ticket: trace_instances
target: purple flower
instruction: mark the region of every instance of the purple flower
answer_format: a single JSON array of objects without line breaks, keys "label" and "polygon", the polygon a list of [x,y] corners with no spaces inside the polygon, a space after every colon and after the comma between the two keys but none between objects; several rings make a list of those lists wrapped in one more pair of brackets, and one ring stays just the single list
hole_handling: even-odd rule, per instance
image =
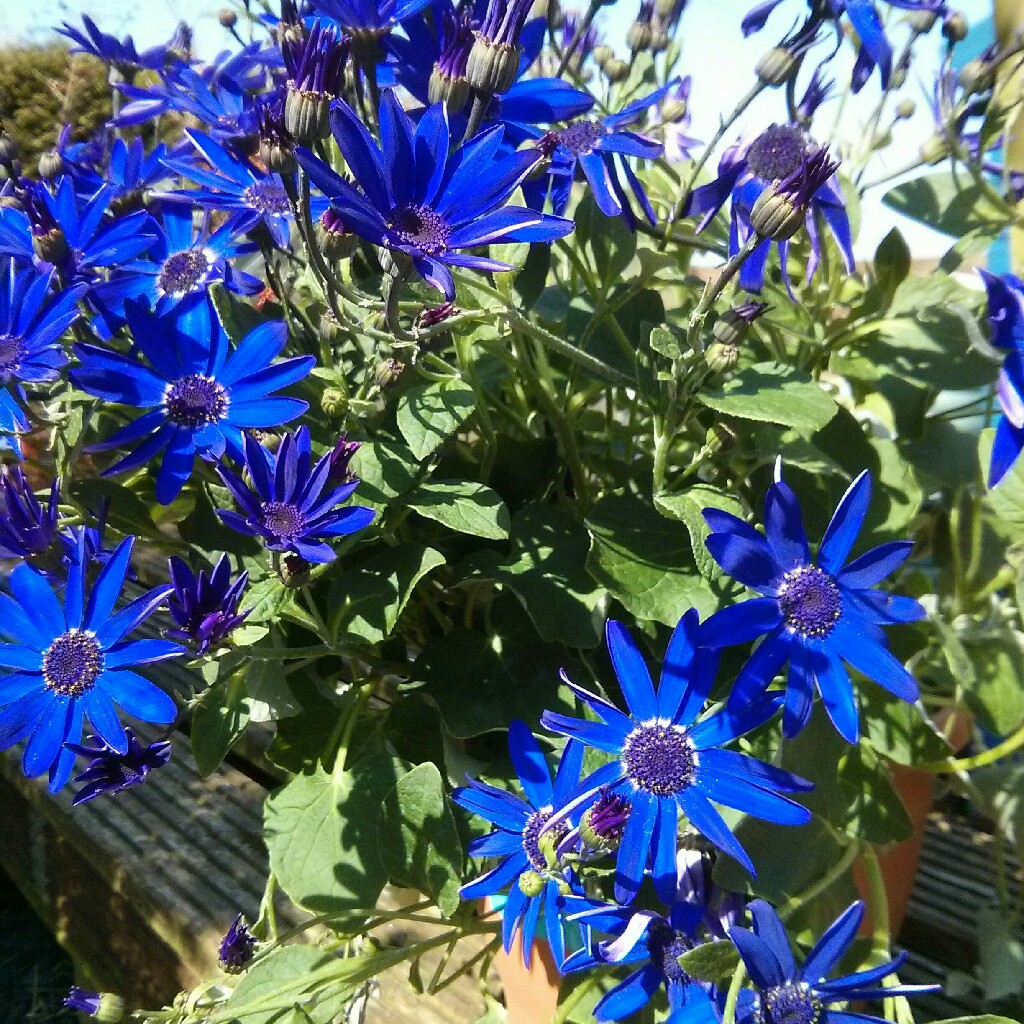
[{"label": "purple flower", "polygon": [[169,610],[179,628],[167,630],[166,635],[173,639],[192,642],[200,654],[217,645],[248,616],[249,610],[239,613],[238,606],[248,581],[248,572],[243,572],[232,582],[230,574],[230,562],[227,554],[223,553],[211,572],[204,569],[195,574],[183,560],[175,556],[169,558],[169,572],[174,591],[168,598]]},{"label": "purple flower", "polygon": [[4,466],[0,471],[0,558],[27,558],[48,554],[56,538],[59,515],[60,483],[55,479],[51,485],[48,503],[44,508],[37,499],[20,466]]},{"label": "purple flower", "polygon": [[257,943],[257,939],[253,936],[246,923],[242,914],[238,914],[224,936],[219,947],[218,960],[223,970],[230,974],[240,973],[252,960]]},{"label": "purple flower", "polygon": [[127,751],[120,753],[102,740],[95,747],[69,743],[65,745],[68,750],[89,759],[89,763],[83,772],[74,778],[74,783],[83,785],[75,795],[71,805],[76,806],[106,794],[112,795],[144,782],[150,771],[166,764],[171,757],[171,743],[166,741],[157,742],[143,747],[138,738],[129,727],[124,730],[128,741]]}]

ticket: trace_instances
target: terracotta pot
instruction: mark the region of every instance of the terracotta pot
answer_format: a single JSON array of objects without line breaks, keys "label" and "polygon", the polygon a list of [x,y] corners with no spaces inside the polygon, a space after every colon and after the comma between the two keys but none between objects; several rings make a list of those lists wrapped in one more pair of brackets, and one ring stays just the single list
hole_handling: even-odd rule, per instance
[{"label": "terracotta pot", "polygon": [[545,941],[535,942],[532,949],[530,967],[526,968],[523,962],[521,931],[516,934],[509,954],[501,947],[494,960],[494,964],[502,983],[508,1024],[546,1024],[554,1018],[557,1010],[561,979],[548,945]]}]

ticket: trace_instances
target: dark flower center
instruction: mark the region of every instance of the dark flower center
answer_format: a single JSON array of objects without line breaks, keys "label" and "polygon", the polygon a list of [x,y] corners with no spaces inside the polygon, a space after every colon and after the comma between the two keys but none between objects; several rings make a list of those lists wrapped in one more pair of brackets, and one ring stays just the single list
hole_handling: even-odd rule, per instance
[{"label": "dark flower center", "polygon": [[157,286],[165,293],[175,295],[183,295],[195,289],[203,280],[209,270],[209,261],[204,251],[197,247],[171,254],[162,265],[157,280]]},{"label": "dark flower center", "polygon": [[674,931],[665,921],[655,920],[649,928],[646,945],[653,964],[660,969],[669,983],[685,983],[689,981],[689,977],[679,964],[679,957],[690,950],[693,945],[683,933]]},{"label": "dark flower center", "polygon": [[222,420],[226,414],[229,402],[225,388],[214,379],[196,374],[180,378],[169,386],[165,394],[165,407],[168,420],[176,426],[194,430]]},{"label": "dark flower center", "polygon": [[[522,834],[522,847],[532,868],[538,872],[544,872],[548,869],[547,861],[540,847],[540,838],[542,829],[553,813],[550,807],[536,811],[528,818]],[[557,822],[546,834],[552,835],[555,846],[568,833],[568,827],[565,822]]]},{"label": "dark flower center", "polygon": [[290,209],[288,198],[282,184],[272,179],[265,179],[257,182],[245,189],[244,196],[247,202],[255,209],[266,215],[279,215],[288,213]]},{"label": "dark flower center", "polygon": [[16,372],[25,353],[26,347],[24,339],[20,336],[7,334],[2,334],[0,338],[0,375],[5,377]]},{"label": "dark flower center", "polygon": [[103,653],[92,632],[73,628],[56,637],[47,649],[43,652],[42,675],[47,688],[62,696],[80,697],[91,690],[104,665]]},{"label": "dark flower center", "polygon": [[762,995],[761,1016],[762,1024],[815,1024],[821,1016],[822,1005],[819,999],[815,997],[805,983],[795,983],[791,982],[768,990]]},{"label": "dark flower center", "polygon": [[627,775],[639,789],[661,796],[674,795],[693,783],[698,759],[696,749],[685,731],[678,727],[658,722],[640,724],[626,737],[622,753],[622,761]]},{"label": "dark flower center", "polygon": [[555,133],[558,142],[576,156],[584,155],[591,152],[605,133],[605,128],[593,122],[584,120],[575,123]]},{"label": "dark flower center", "polygon": [[748,168],[757,176],[769,182],[784,179],[799,167],[807,149],[807,140],[799,128],[788,125],[772,125],[763,132],[751,145],[747,153]]},{"label": "dark flower center", "polygon": [[839,589],[831,576],[815,566],[803,566],[786,573],[778,598],[787,625],[801,636],[823,638],[830,633],[839,619],[842,611],[842,601]]},{"label": "dark flower center", "polygon": [[274,501],[264,503],[261,508],[264,526],[273,534],[282,538],[292,538],[300,534],[305,526],[305,517],[298,507],[291,503]]},{"label": "dark flower center", "polygon": [[409,205],[395,210],[392,215],[392,228],[403,242],[428,254],[440,252],[446,249],[451,230],[444,218],[434,210],[426,206],[418,205]]}]

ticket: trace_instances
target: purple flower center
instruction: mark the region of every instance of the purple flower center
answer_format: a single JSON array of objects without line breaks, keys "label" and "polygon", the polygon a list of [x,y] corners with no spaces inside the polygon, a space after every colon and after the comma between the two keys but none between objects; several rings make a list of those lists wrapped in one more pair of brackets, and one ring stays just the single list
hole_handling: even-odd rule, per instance
[{"label": "purple flower center", "polygon": [[196,374],[181,377],[169,385],[165,393],[164,404],[168,420],[175,425],[193,430],[218,422],[225,417],[229,403],[226,389],[214,379]]},{"label": "purple flower center", "polygon": [[769,182],[784,179],[799,167],[807,150],[807,139],[799,128],[789,125],[770,125],[750,146],[747,153],[747,163],[750,170],[758,177]]},{"label": "purple flower center", "polygon": [[555,133],[556,140],[577,157],[591,152],[599,141],[606,133],[605,129],[600,125],[583,119]]},{"label": "purple flower center", "polygon": [[24,339],[20,336],[7,334],[2,334],[0,338],[0,376],[6,377],[14,373],[18,368],[25,353],[26,347]]},{"label": "purple flower center", "polygon": [[[544,872],[548,869],[547,861],[540,847],[540,838],[542,829],[553,813],[552,808],[548,807],[534,812],[528,819],[522,834],[522,847],[531,866],[536,872]],[[555,846],[568,833],[568,826],[563,822],[558,822],[548,830],[552,835]]]},{"label": "purple flower center", "polygon": [[392,214],[391,226],[402,242],[428,254],[433,254],[446,250],[451,231],[448,224],[442,216],[430,207],[413,204],[396,209]]},{"label": "purple flower center", "polygon": [[266,215],[282,215],[291,211],[287,195],[282,184],[271,177],[254,183],[245,189],[244,198],[253,208]]},{"label": "purple flower center", "polygon": [[697,751],[685,730],[679,727],[659,722],[648,722],[638,726],[626,737],[622,752],[622,761],[626,774],[639,789],[660,796],[668,796],[680,792],[693,782],[698,761]]},{"label": "purple flower center", "polygon": [[669,983],[685,983],[690,980],[678,961],[679,957],[690,950],[693,945],[683,933],[674,931],[665,921],[655,920],[648,929],[647,947],[652,963],[660,969]]},{"label": "purple flower center", "polygon": [[829,635],[840,617],[842,609],[842,598],[838,587],[831,576],[816,566],[802,566],[785,574],[778,598],[786,622],[790,629],[805,637],[822,638]]},{"label": "purple flower center", "polygon": [[210,264],[205,252],[197,247],[170,254],[163,264],[157,278],[157,286],[163,293],[181,296],[193,290],[202,282],[209,270]]},{"label": "purple flower center", "polygon": [[822,1004],[812,993],[806,983],[795,983],[791,982],[768,990],[762,995],[760,1016],[763,1024],[816,1024],[822,1013]]},{"label": "purple flower center", "polygon": [[75,628],[56,637],[43,653],[42,666],[42,675],[47,688],[61,696],[80,697],[92,689],[96,679],[104,669],[104,657],[93,633]]},{"label": "purple flower center", "polygon": [[274,501],[264,503],[261,507],[263,524],[269,532],[278,537],[289,539],[301,534],[306,524],[305,517],[298,507],[291,503]]}]

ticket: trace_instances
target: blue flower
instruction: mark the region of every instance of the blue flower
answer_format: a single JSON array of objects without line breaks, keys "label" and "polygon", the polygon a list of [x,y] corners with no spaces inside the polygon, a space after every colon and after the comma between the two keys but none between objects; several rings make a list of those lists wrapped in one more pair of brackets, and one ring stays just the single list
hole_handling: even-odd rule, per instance
[{"label": "blue flower", "polygon": [[50,383],[57,380],[67,360],[61,341],[63,334],[79,317],[78,302],[85,290],[84,286],[71,287],[54,296],[50,289],[55,275],[53,269],[37,274],[31,268],[17,273],[13,260],[1,260],[0,265],[0,433],[13,434],[30,430],[30,423],[22,406],[26,399],[22,385]]},{"label": "blue flower", "polygon": [[205,215],[200,226],[195,226],[191,209],[176,204],[167,206],[162,212],[163,227],[155,220],[159,233],[147,260],[136,260],[112,274],[109,280],[94,286],[89,297],[100,312],[102,323],[94,322],[93,327],[109,337],[125,322],[125,302],[143,300],[158,315],[164,315],[184,299],[206,292],[213,283],[222,283],[230,290],[243,295],[257,294],[264,287],[261,280],[233,267],[229,261],[256,251],[258,246],[239,237],[260,219],[255,213],[240,212],[230,217],[214,230],[210,231],[210,214]]},{"label": "blue flower", "polygon": [[379,246],[408,255],[417,271],[450,301],[456,292],[449,266],[489,271],[508,271],[509,265],[484,256],[458,251],[497,242],[514,241],[547,242],[570,233],[573,222],[544,215],[522,207],[503,206],[540,158],[539,152],[497,155],[502,136],[500,127],[489,130],[449,155],[450,136],[445,107],[440,103],[426,109],[416,129],[390,89],[382,94],[380,113],[381,146],[376,143],[353,110],[341,99],[331,106],[331,125],[336,141],[360,188],[354,187],[304,147],[297,147],[295,154],[313,182],[331,199],[331,205],[351,231]]},{"label": "blue flower", "polygon": [[[198,184],[198,188],[180,192],[161,193],[160,198],[170,201],[192,204],[205,208],[252,214],[268,228],[276,244],[286,248],[289,242],[292,212],[289,200],[282,178],[277,173],[264,173],[246,161],[236,159],[204,132],[189,129],[185,134],[204,161],[212,166],[209,170],[195,163],[177,159],[166,159],[166,166]],[[329,205],[321,197],[314,197],[311,204],[312,215],[317,218]]]},{"label": "blue flower", "polygon": [[70,373],[75,386],[106,401],[148,410],[105,442],[91,446],[92,451],[108,450],[141,441],[137,449],[106,470],[105,474],[119,473],[143,464],[159,452],[164,453],[156,484],[156,499],[166,505],[178,495],[191,474],[195,455],[214,462],[228,449],[238,458],[241,454],[242,428],[278,426],[301,415],[309,406],[304,400],[275,396],[274,392],[305,378],[314,366],[314,357],[296,357],[274,362],[288,338],[284,322],[265,322],[254,329],[231,351],[228,337],[208,297],[204,295],[179,304],[166,316],[155,315],[140,305],[129,303],[125,311],[134,341],[133,350],[126,355],[86,343],[75,347],[81,364]]},{"label": "blue flower", "polygon": [[106,185],[86,200],[78,200],[71,177],[63,176],[54,193],[39,183],[24,181],[21,199],[24,209],[0,207],[0,254],[25,262],[34,262],[36,257],[61,269],[68,284],[91,279],[96,270],[122,264],[148,250],[155,240],[149,214],[142,210],[111,221],[104,219],[114,191]]},{"label": "blue flower", "polygon": [[387,33],[397,24],[417,13],[427,6],[432,0],[311,0],[314,9],[335,22],[350,35],[357,33],[368,33],[380,37]]},{"label": "blue flower", "polygon": [[704,517],[712,532],[705,545],[726,573],[763,596],[722,609],[707,620],[708,642],[722,646],[740,643],[768,634],[739,673],[728,704],[734,712],[760,697],[788,659],[789,669],[783,720],[784,736],[796,736],[810,719],[815,686],[837,731],[850,743],[858,742],[859,726],[854,693],[844,661],[904,701],[914,702],[919,694],[917,684],[902,664],[888,651],[882,626],[915,621],[926,613],[913,598],[889,595],[874,588],[901,565],[911,553],[913,542],[890,542],[878,546],[844,565],[866,515],[872,492],[869,472],[859,474],[841,500],[822,539],[816,563],[811,557],[798,500],[778,470],[765,498],[765,536],[739,518],[718,509],[704,509]]},{"label": "blue flower", "polygon": [[[460,890],[462,898],[469,900],[495,894],[511,885],[503,911],[503,944],[507,953],[518,930],[522,928],[523,962],[530,964],[532,946],[542,910],[547,936],[555,962],[560,965],[565,958],[565,937],[560,908],[563,892],[570,887],[563,869],[551,865],[540,845],[541,831],[552,815],[560,810],[579,780],[584,750],[583,745],[572,741],[565,746],[553,783],[544,752],[524,722],[515,719],[509,727],[509,750],[526,800],[472,778],[468,787],[456,789],[451,798],[460,806],[494,823],[497,829],[472,841],[468,849],[471,856],[500,858],[498,865]],[[564,822],[551,838],[553,845],[569,827]]]},{"label": "blue flower", "polygon": [[60,485],[58,479],[52,482],[48,503],[44,508],[36,497],[20,466],[0,467],[0,558],[29,558],[48,554],[57,536],[59,515]]},{"label": "blue flower", "polygon": [[233,974],[239,973],[245,969],[253,958],[257,941],[247,926],[242,914],[238,914],[225,934],[219,946],[218,959],[219,964],[226,973]]},{"label": "blue flower", "polygon": [[1011,274],[996,276],[984,270],[980,270],[987,291],[989,320],[992,343],[1005,353],[998,380],[998,396],[1002,414],[997,425],[991,456],[987,486],[994,487],[1002,480],[1024,448],[1024,281]]},{"label": "blue flower", "polygon": [[[717,888],[710,880],[710,862],[700,852],[683,850],[677,856],[677,888],[667,915],[603,905],[572,897],[566,899],[568,918],[586,926],[589,933],[597,932],[612,935],[612,941],[592,942],[569,957],[562,969],[567,974],[605,964],[628,964],[634,971],[603,995],[592,1010],[598,1024],[622,1019],[642,1009],[663,985],[667,993],[670,1024],[718,1024],[723,996],[713,985],[697,981],[685,973],[678,958],[707,941],[723,939],[742,912],[742,897]],[[738,1008],[741,1012],[752,998],[749,991]]]},{"label": "blue flower", "polygon": [[244,463],[253,487],[248,487],[237,474],[224,467],[217,467],[221,478],[243,510],[243,514],[230,510],[218,510],[217,515],[230,527],[248,535],[262,538],[267,548],[274,551],[289,551],[312,563],[332,562],[337,555],[326,541],[353,533],[369,525],[375,516],[372,509],[360,506],[338,507],[352,495],[358,484],[358,479],[334,485],[331,480],[334,454],[333,449],[313,464],[309,431],[304,425],[295,432],[286,434],[276,454],[272,454],[249,435],[245,436]]},{"label": "blue flower", "polygon": [[628,158],[657,159],[664,151],[663,143],[629,129],[681,83],[675,78],[663,87],[628,105],[619,112],[596,119],[577,120],[566,127],[543,134],[535,144],[538,150],[551,161],[549,174],[526,184],[524,191],[531,206],[541,210],[550,193],[553,209],[558,215],[565,212],[577,165],[582,170],[598,206],[608,217],[622,216],[632,228],[637,223],[629,193],[637,202],[644,217],[652,224],[656,223],[655,213],[641,182],[628,162]]},{"label": "blue flower", "polygon": [[718,748],[769,720],[780,704],[775,694],[737,710],[723,710],[697,721],[713,684],[718,658],[704,643],[695,609],[684,615],[670,638],[657,694],[640,651],[622,624],[610,619],[606,626],[607,647],[630,712],[625,714],[607,700],[572,683],[563,675],[563,681],[601,720],[596,722],[545,712],[541,721],[547,728],[617,756],[583,781],[569,806],[571,810],[604,786],[627,795],[633,806],[618,853],[614,895],[619,903],[630,903],[638,890],[650,860],[656,891],[664,903],[671,904],[676,889],[676,836],[680,810],[695,829],[753,873],[751,860],[710,801],[780,824],[805,825],[811,812],[782,794],[805,791],[813,786],[791,774],[743,754]]},{"label": "blue flower", "polygon": [[65,22],[57,31],[77,44],[70,52],[88,54],[102,61],[119,66],[123,71],[135,69],[160,70],[168,57],[168,44],[151,47],[139,52],[131,36],[126,36],[123,40],[102,31],[88,15],[82,15],[83,29],[76,28]]},{"label": "blue flower", "polygon": [[163,586],[152,589],[115,613],[114,609],[127,572],[134,537],[123,540],[87,594],[82,561],[70,564],[62,605],[44,576],[23,562],[8,577],[12,596],[0,592],[0,633],[13,642],[0,644],[0,665],[15,670],[0,679],[0,750],[27,738],[22,770],[31,778],[48,771],[50,792],[61,789],[71,773],[76,753],[63,745],[79,742],[85,714],[95,732],[109,747],[121,754],[128,752],[129,740],[117,716],[117,708],[142,721],[166,724],[174,721],[177,711],[173,699],[133,670],[133,666],[166,660],[184,653],[182,646],[160,639],[127,640],[123,639],[163,602],[172,588]]},{"label": "blue flower", "polygon": [[[800,125],[770,125],[751,142],[738,144],[726,150],[720,162],[718,177],[710,183],[695,189],[688,200],[684,214],[701,216],[696,230],[702,231],[726,202],[731,199],[729,255],[735,255],[753,231],[750,219],[751,212],[759,197],[772,183],[799,176],[802,168],[822,157],[821,150],[813,145]],[[818,227],[818,214],[823,217],[837,244],[847,272],[852,272],[854,265],[851,230],[842,194],[832,175],[823,183],[817,184],[807,199],[806,228],[812,245],[807,267],[807,281],[811,280],[820,262],[822,243]],[[740,270],[739,283],[746,290],[759,293],[763,286],[766,263],[773,242],[765,238],[753,251]],[[784,278],[788,259],[789,241],[777,243]]]},{"label": "blue flower", "polygon": [[171,743],[167,741],[156,742],[143,747],[138,738],[130,728],[125,728],[128,744],[127,751],[119,752],[101,740],[98,746],[91,747],[72,743],[66,744],[67,749],[89,760],[88,766],[72,781],[82,786],[75,795],[71,805],[76,806],[106,794],[117,794],[128,788],[143,783],[151,771],[167,764],[171,756]]},{"label": "blue flower", "polygon": [[168,602],[170,612],[178,627],[165,632],[167,636],[177,640],[193,642],[199,655],[218,644],[233,630],[243,623],[250,611],[238,612],[239,603],[248,581],[248,573],[244,572],[232,581],[230,562],[227,554],[223,553],[211,572],[204,569],[195,574],[183,560],[175,556],[169,559],[169,572],[174,591]]},{"label": "blue flower", "polygon": [[907,957],[903,952],[898,958],[857,973],[825,981],[855,940],[864,914],[864,903],[856,901],[834,921],[814,946],[801,966],[797,968],[783,923],[774,909],[760,898],[748,905],[753,922],[753,930],[734,926],[729,933],[757,990],[757,998],[737,1013],[737,1024],[879,1024],[883,1018],[831,1008],[831,1004],[859,1003],[866,1000],[940,991],[940,985],[881,985],[882,980],[898,970]]}]

